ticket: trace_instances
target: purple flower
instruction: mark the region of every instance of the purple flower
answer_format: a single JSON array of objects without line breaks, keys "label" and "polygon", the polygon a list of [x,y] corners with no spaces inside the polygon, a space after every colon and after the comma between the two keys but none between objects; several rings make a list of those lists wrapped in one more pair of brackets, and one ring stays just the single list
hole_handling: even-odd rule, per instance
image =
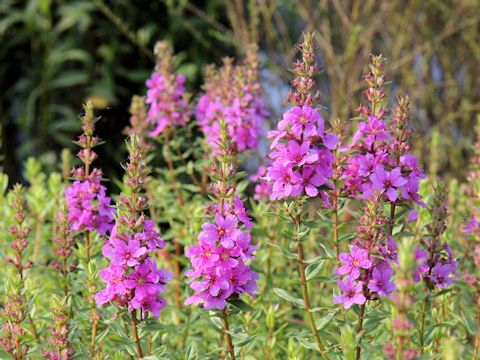
[{"label": "purple flower", "polygon": [[414,253],[414,259],[417,263],[418,264],[417,268],[414,273],[413,277],[416,282],[420,281],[423,276],[428,272],[430,268],[427,264],[428,255],[426,251],[422,250],[418,247],[416,247]]},{"label": "purple flower", "polygon": [[155,126],[149,135],[152,137],[156,137],[164,131],[166,127],[177,126],[185,126],[190,115],[187,102],[185,101],[186,93],[184,85],[185,79],[184,75],[166,74],[161,74],[155,71],[146,82],[147,89],[146,103],[150,105],[146,121]]},{"label": "purple flower", "polygon": [[142,318],[145,318],[147,316],[147,312],[150,312],[153,316],[158,318],[162,309],[166,306],[166,300],[154,294],[139,293],[135,293],[135,295],[129,304],[129,311],[132,311],[134,309],[140,309],[141,311]]},{"label": "purple flower", "polygon": [[277,166],[273,166],[268,169],[267,174],[267,178],[273,183],[272,190],[270,197],[271,200],[275,200],[290,197],[295,197],[300,194],[302,189],[301,186],[302,179],[298,172],[294,172],[291,167],[283,166],[275,167]]},{"label": "purple flower", "polygon": [[383,192],[384,191],[390,201],[394,202],[398,199],[398,194],[397,189],[401,187],[407,183],[407,179],[401,176],[401,168],[396,168],[390,171],[386,171],[383,167],[377,167],[372,175],[370,175],[370,179],[375,188]]},{"label": "purple flower", "polygon": [[111,230],[114,216],[114,210],[110,203],[110,198],[105,195],[106,189],[100,182],[100,175],[90,180],[78,181],[74,181],[69,188],[65,189],[65,195],[67,203],[68,213],[68,218],[72,225],[72,229],[78,231],[96,231],[103,236]]},{"label": "purple flower", "polygon": [[408,223],[410,223],[416,221],[418,218],[418,211],[414,209],[408,213],[407,218]]},{"label": "purple flower", "polygon": [[[239,152],[257,148],[259,136],[263,133],[262,125],[267,114],[258,81],[258,77],[253,69],[258,66],[254,63],[241,65],[229,66],[231,76],[225,76],[224,68],[209,72],[204,86],[205,92],[200,98],[195,113],[197,121],[206,138],[206,142],[212,147],[214,154],[218,152],[218,144],[220,137],[220,131],[219,120],[222,119],[226,123],[233,150]],[[252,56],[247,62],[257,61]]]},{"label": "purple flower", "polygon": [[387,240],[385,246],[383,243],[380,248],[380,252],[384,258],[385,260],[397,263],[398,260],[397,247],[392,236],[389,236]]},{"label": "purple flower", "polygon": [[343,294],[333,298],[333,303],[338,304],[342,303],[345,309],[349,309],[353,304],[363,305],[366,301],[366,297],[362,294],[363,290],[363,282],[360,281],[355,284],[355,280],[348,276],[345,280],[338,280],[337,283],[339,287]]},{"label": "purple flower", "polygon": [[323,120],[317,110],[307,105],[300,106],[296,106],[285,113],[282,120],[278,124],[278,130],[291,132],[296,138],[301,138],[303,134],[307,137],[314,136],[319,133],[323,135]]},{"label": "purple flower", "polygon": [[152,220],[143,220],[143,231],[132,235],[119,231],[118,222],[114,226],[109,238],[102,250],[104,256],[111,259],[109,266],[100,271],[100,276],[107,284],[106,288],[98,292],[95,297],[96,302],[99,306],[109,302],[117,301],[123,305],[128,305],[129,311],[140,308],[143,319],[149,311],[157,318],[161,310],[165,305],[165,300],[161,298],[160,294],[166,291],[166,283],[172,279],[171,273],[165,270],[157,269],[156,261],[149,257],[149,252],[154,252],[158,248],[162,248],[165,244],[154,230]]},{"label": "purple flower", "polygon": [[390,139],[389,134],[388,136],[387,126],[385,122],[373,116],[369,116],[367,122],[360,122],[357,127],[357,131],[354,136],[352,140],[352,146],[356,144],[361,138],[365,136],[365,143],[368,147],[372,146],[374,142],[382,141],[386,141]]},{"label": "purple flower", "polygon": [[219,214],[215,215],[215,224],[207,222],[202,227],[203,232],[199,235],[201,240],[211,244],[215,244],[219,240],[222,244],[222,245],[228,248],[233,248],[235,239],[238,235],[237,222],[237,217],[234,215],[228,215],[224,217]]},{"label": "purple flower", "polygon": [[[224,309],[227,299],[231,296],[240,297],[244,292],[254,296],[258,275],[252,271],[250,267],[246,265],[247,261],[253,259],[253,251],[257,248],[252,246],[250,233],[240,230],[237,218],[231,211],[236,208],[234,204],[224,204],[223,208],[216,206],[211,207],[216,211],[215,223],[206,222],[202,227],[203,231],[199,235],[197,243],[186,250],[186,255],[191,261],[192,269],[188,270],[185,275],[190,278],[190,287],[195,293],[186,299],[185,304],[198,305],[202,303],[205,309]],[[248,214],[240,210],[240,214],[248,219]],[[229,215],[221,215],[222,210]]]},{"label": "purple flower", "polygon": [[340,253],[339,258],[343,265],[337,269],[336,274],[341,276],[348,275],[352,279],[357,279],[360,275],[360,268],[368,269],[372,266],[372,262],[369,258],[369,253],[367,250],[359,248],[356,246],[352,246],[350,254],[346,253]]},{"label": "purple flower", "polygon": [[387,296],[394,291],[396,287],[394,283],[390,281],[391,277],[392,277],[393,271],[389,264],[386,262],[382,262],[373,269],[372,278],[368,283],[368,287],[370,291],[378,293],[378,295],[383,296]]},{"label": "purple flower", "polygon": [[302,169],[301,177],[303,178],[302,185],[303,189],[306,195],[310,197],[314,197],[318,195],[319,192],[318,187],[326,184],[328,180],[323,174],[320,167],[311,166],[307,166]]},{"label": "purple flower", "polygon": [[329,203],[327,194],[320,190],[321,186],[330,185],[329,180],[333,173],[333,166],[334,158],[331,150],[335,148],[338,141],[338,136],[324,133],[324,122],[318,110],[308,105],[296,106],[285,113],[283,119],[279,122],[277,130],[269,132],[269,137],[274,138],[271,145],[271,150],[268,156],[272,161],[265,178],[272,186],[270,196],[271,201],[290,197],[294,198],[305,194],[310,197],[320,197],[326,207]]},{"label": "purple flower", "polygon": [[108,254],[114,264],[119,265],[125,265],[131,267],[139,264],[139,258],[147,253],[147,248],[142,246],[138,240],[130,240],[127,242],[121,239],[117,238],[111,241],[107,244],[108,248],[105,253]]},{"label": "purple flower", "polygon": [[237,195],[234,200],[234,213],[237,217],[244,225],[247,230],[251,229],[253,226],[253,224],[248,216],[247,212],[242,201]]},{"label": "purple flower", "polygon": [[108,284],[106,288],[98,292],[95,297],[96,302],[98,305],[102,305],[113,300],[117,296],[121,295],[125,295],[129,289],[125,280],[124,274],[125,270],[123,266],[119,266],[111,263],[108,267],[99,271],[99,274],[102,280]]},{"label": "purple flower", "polygon": [[454,276],[450,276],[454,271],[454,270],[453,266],[449,263],[441,264],[443,263],[438,263],[433,267],[433,272],[430,276],[431,280],[437,285],[442,288],[443,288],[452,284],[455,279],[455,277]]}]

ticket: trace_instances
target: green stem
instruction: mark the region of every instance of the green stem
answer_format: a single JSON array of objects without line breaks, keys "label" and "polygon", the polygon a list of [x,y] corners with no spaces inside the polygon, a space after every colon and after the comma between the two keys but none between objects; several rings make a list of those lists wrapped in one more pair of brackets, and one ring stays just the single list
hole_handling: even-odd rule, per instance
[{"label": "green stem", "polygon": [[328,355],[326,354],[324,346],[322,342],[318,333],[312,313],[310,310],[311,306],[305,272],[304,255],[303,246],[301,241],[298,241],[297,250],[297,261],[299,273],[305,311],[307,318],[311,328],[312,333],[317,343],[322,359],[329,359]]},{"label": "green stem", "polygon": [[85,234],[85,252],[86,264],[88,265],[90,261],[90,231],[87,231]]},{"label": "green stem", "polygon": [[355,359],[358,360],[361,358],[361,342],[362,336],[361,338],[361,333],[363,329],[363,326],[366,304],[362,304],[364,305],[361,305],[360,310],[359,319],[356,331],[357,334],[360,334],[360,338],[356,347],[356,352]]},{"label": "green stem", "polygon": [[136,312],[135,310],[131,312],[131,320],[132,330],[134,341],[136,346],[136,350],[138,359],[139,359],[143,358],[143,354],[137,328]]},{"label": "green stem", "polygon": [[231,360],[236,360],[234,346],[231,338],[228,321],[228,315],[226,309],[222,310],[222,317],[224,324],[224,332],[225,338],[227,345],[227,350],[230,354]]},{"label": "green stem", "polygon": [[338,233],[338,206],[337,201],[338,200],[334,199],[334,204],[333,223],[333,228],[334,242],[336,254],[337,262],[339,262],[340,247]]},{"label": "green stem", "polygon": [[32,332],[33,336],[35,340],[38,344],[41,344],[39,335],[38,334],[35,324],[30,314],[28,315],[28,319]]},{"label": "green stem", "polygon": [[394,225],[395,219],[395,213],[396,207],[394,203],[391,203],[390,216],[390,217],[389,236],[392,236],[393,232]]},{"label": "green stem", "polygon": [[424,353],[424,334],[425,326],[426,312],[428,305],[429,300],[429,296],[427,296],[424,300],[422,306],[421,319],[419,333],[419,341],[420,353],[422,357]]},{"label": "green stem", "polygon": [[92,336],[91,334],[90,350],[91,358],[94,359],[95,357],[95,347],[96,343],[97,325],[98,323],[96,311],[92,309],[92,325],[91,330]]}]

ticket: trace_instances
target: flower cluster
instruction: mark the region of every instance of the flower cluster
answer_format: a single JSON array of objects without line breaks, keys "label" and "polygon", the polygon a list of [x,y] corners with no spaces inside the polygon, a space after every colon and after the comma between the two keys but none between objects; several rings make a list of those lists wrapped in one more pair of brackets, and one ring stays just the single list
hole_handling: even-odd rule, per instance
[{"label": "flower cluster", "polygon": [[191,260],[192,268],[186,272],[186,276],[191,278],[190,286],[196,293],[185,300],[185,304],[202,305],[207,309],[224,309],[228,299],[238,299],[244,293],[254,296],[258,276],[246,263],[254,258],[253,253],[256,249],[251,243],[251,235],[247,230],[253,226],[248,216],[243,203],[239,197],[235,195],[235,187],[229,184],[236,172],[236,168],[229,153],[230,145],[223,146],[227,143],[227,130],[226,125],[222,124],[219,152],[215,162],[212,167],[212,177],[215,181],[210,188],[220,203],[207,206],[207,212],[213,219],[204,223],[201,232],[198,237],[198,243],[187,249],[186,256]]},{"label": "flower cluster", "polygon": [[441,288],[451,285],[458,276],[456,262],[452,254],[450,247],[447,243],[442,243],[440,238],[446,229],[446,219],[448,215],[448,210],[446,204],[447,193],[444,184],[440,184],[436,187],[432,205],[429,210],[432,217],[432,222],[427,225],[428,235],[420,241],[421,247],[415,248],[415,260],[418,266],[414,274],[414,280],[417,281],[423,280],[430,287],[437,286]]},{"label": "flower cluster", "polygon": [[157,249],[165,247],[165,243],[155,229],[153,221],[146,218],[142,211],[148,204],[148,200],[140,193],[146,177],[145,168],[142,162],[142,153],[136,136],[131,136],[129,146],[129,161],[125,167],[128,177],[124,184],[129,188],[130,198],[123,193],[120,197],[118,207],[122,212],[117,216],[117,220],[108,240],[102,250],[104,256],[110,260],[109,266],[100,271],[100,276],[107,284],[106,288],[98,292],[95,299],[99,306],[109,302],[114,302],[127,307],[128,311],[140,310],[144,319],[149,311],[157,318],[165,304],[165,300],[159,296],[166,291],[166,284],[171,278],[171,274],[167,271],[158,269],[154,256]]},{"label": "flower cluster", "polygon": [[149,106],[148,113],[146,119],[147,123],[153,125],[153,130],[148,134],[152,137],[156,137],[163,132],[169,127],[181,126],[186,125],[190,115],[189,106],[187,100],[187,94],[185,88],[185,76],[173,73],[173,57],[171,48],[167,42],[158,42],[155,47],[155,53],[158,59],[156,69],[151,76],[146,82],[147,90],[146,102]]},{"label": "flower cluster", "polygon": [[273,139],[269,156],[272,162],[267,171],[266,178],[272,185],[270,200],[276,200],[291,197],[297,197],[305,194],[309,197],[321,196],[325,204],[329,203],[328,197],[321,187],[331,187],[330,178],[333,173],[333,167],[334,157],[331,151],[336,145],[339,138],[335,135],[326,133],[323,119],[317,108],[313,107],[313,103],[318,99],[318,95],[312,95],[312,89],[315,84],[313,76],[317,70],[317,66],[314,62],[313,55],[313,47],[307,37],[305,41],[300,47],[302,54],[302,61],[296,62],[294,70],[298,76],[292,81],[292,86],[295,91],[289,94],[289,98],[293,100],[295,106],[285,113],[276,130],[269,132],[269,137]]},{"label": "flower cluster", "polygon": [[[413,131],[408,127],[409,119],[408,111],[409,105],[408,98],[401,98],[390,124],[383,118],[390,113],[389,109],[382,107],[385,95],[382,85],[384,81],[384,75],[382,74],[383,60],[382,56],[373,56],[370,68],[370,73],[365,76],[368,87],[365,93],[367,98],[372,103],[370,107],[360,105],[359,112],[366,120],[359,123],[351,144],[342,151],[350,151],[343,173],[344,189],[347,196],[360,199],[371,199],[375,192],[382,193],[382,200],[397,204],[416,204],[425,207],[419,194],[419,181],[425,177],[418,165],[416,157],[409,153],[410,148],[408,140]],[[409,220],[413,221],[417,216],[416,212],[411,212]]]},{"label": "flower cluster", "polygon": [[75,180],[65,191],[65,195],[68,209],[68,219],[74,231],[96,231],[102,236],[111,230],[114,216],[114,210],[110,205],[110,199],[106,194],[106,188],[101,184],[102,174],[101,170],[97,169],[91,169],[92,162],[98,157],[96,153],[93,149],[99,143],[100,139],[94,135],[95,125],[92,102],[87,102],[84,108],[85,114],[82,118],[82,128],[83,132],[75,143],[82,148],[77,155],[84,164],[84,167],[72,169],[72,175]]},{"label": "flower cluster", "polygon": [[261,89],[258,77],[258,61],[255,53],[256,49],[252,48],[247,53],[246,59],[242,65],[233,65],[231,59],[226,58],[222,68],[218,70],[211,66],[207,68],[204,88],[205,92],[200,98],[196,110],[196,118],[199,125],[206,138],[206,142],[212,147],[214,153],[218,151],[218,144],[220,137],[220,120],[226,123],[229,135],[232,140],[232,148],[239,153],[249,149],[256,149],[259,137],[262,133],[262,125],[264,118],[268,115],[261,94]]},{"label": "flower cluster", "polygon": [[338,277],[337,284],[342,293],[338,296],[334,297],[333,302],[337,304],[342,303],[345,309],[349,309],[354,304],[362,305],[368,300],[389,296],[397,287],[391,280],[393,276],[392,264],[397,262],[396,244],[390,235],[384,242],[385,236],[383,228],[388,219],[378,215],[381,208],[381,202],[377,199],[366,203],[365,212],[359,220],[361,225],[357,227],[356,232],[361,235],[354,239],[349,253],[340,253],[339,258],[340,265],[336,271]]},{"label": "flower cluster", "polygon": [[[106,188],[100,183],[102,175],[100,170],[94,169],[90,175],[82,180],[77,180],[72,183],[70,187],[65,190],[65,195],[68,208],[68,219],[71,224],[72,231],[96,231],[103,236],[111,230],[114,217],[114,210],[111,206],[110,199],[106,194]],[[74,171],[78,174],[78,169]]]}]

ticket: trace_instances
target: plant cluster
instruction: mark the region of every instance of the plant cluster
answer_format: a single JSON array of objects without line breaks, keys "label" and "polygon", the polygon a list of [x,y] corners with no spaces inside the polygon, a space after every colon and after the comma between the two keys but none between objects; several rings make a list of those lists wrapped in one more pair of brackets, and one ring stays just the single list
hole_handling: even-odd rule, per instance
[{"label": "plant cluster", "polygon": [[[7,192],[8,178],[0,176],[0,204],[5,267],[1,308],[0,355],[18,359],[123,359],[129,357],[141,359],[300,359],[309,358],[336,359],[387,358],[391,359],[472,358],[480,356],[479,312],[480,301],[478,200],[478,156],[473,159],[468,184],[448,184],[425,172],[411,145],[412,131],[408,97],[399,97],[394,108],[386,90],[385,57],[372,55],[365,79],[364,103],[359,104],[353,137],[345,135],[337,118],[331,120],[322,106],[317,82],[318,68],[314,34],[307,33],[298,47],[300,55],[293,65],[291,89],[286,98],[288,106],[275,128],[264,137],[269,115],[259,78],[259,60],[252,46],[241,63],[226,58],[221,68],[208,68],[202,94],[188,94],[185,78],[176,71],[176,58],[166,41],[156,44],[157,66],[146,84],[146,96],[132,97],[124,176],[109,183],[93,164],[98,157],[95,147],[103,143],[96,135],[96,119],[91,102],[86,103],[81,121],[83,131],[75,143],[80,149],[75,160],[66,151],[62,155],[62,173],[44,174],[35,158],[27,161],[27,186],[16,185]],[[248,160],[264,139],[270,139],[270,148],[250,177]],[[463,200],[452,202],[449,191]]]}]

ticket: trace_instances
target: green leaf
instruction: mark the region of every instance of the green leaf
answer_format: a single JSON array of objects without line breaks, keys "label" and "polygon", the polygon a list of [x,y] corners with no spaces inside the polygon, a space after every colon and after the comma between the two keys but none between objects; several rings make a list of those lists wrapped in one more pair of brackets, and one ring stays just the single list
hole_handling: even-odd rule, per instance
[{"label": "green leaf", "polygon": [[242,311],[247,312],[254,311],[254,308],[252,307],[242,300],[240,299],[236,299],[238,300],[228,300],[227,302],[229,303],[236,308]]},{"label": "green leaf", "polygon": [[293,297],[290,293],[283,289],[278,288],[274,288],[273,290],[278,296],[287,301],[293,303],[297,306],[301,308],[304,308],[304,304],[302,299],[297,298]]},{"label": "green leaf", "polygon": [[310,264],[306,269],[306,280],[308,281],[315,277],[322,269],[325,262],[321,261],[317,264]]},{"label": "green leaf", "polygon": [[308,349],[315,350],[315,351],[319,351],[318,345],[315,343],[309,341],[302,338],[297,338],[297,340],[299,343],[299,344]]},{"label": "green leaf", "polygon": [[336,314],[338,312],[334,311],[336,312],[331,312],[326,315],[315,322],[315,327],[316,325],[317,330],[321,330],[327,327],[328,325],[332,320]]}]

